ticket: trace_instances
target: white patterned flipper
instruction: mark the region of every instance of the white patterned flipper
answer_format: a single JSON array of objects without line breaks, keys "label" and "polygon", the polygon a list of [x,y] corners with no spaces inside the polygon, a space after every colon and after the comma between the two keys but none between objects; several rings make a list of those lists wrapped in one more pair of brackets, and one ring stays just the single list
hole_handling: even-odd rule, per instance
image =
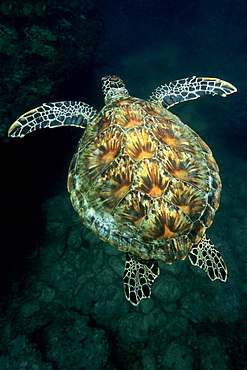
[{"label": "white patterned flipper", "polygon": [[206,272],[211,280],[219,279],[224,282],[227,280],[227,268],[223,258],[219,252],[215,247],[211,240],[204,235],[198,244],[193,246],[188,256],[190,261],[193,265],[198,266]]}]

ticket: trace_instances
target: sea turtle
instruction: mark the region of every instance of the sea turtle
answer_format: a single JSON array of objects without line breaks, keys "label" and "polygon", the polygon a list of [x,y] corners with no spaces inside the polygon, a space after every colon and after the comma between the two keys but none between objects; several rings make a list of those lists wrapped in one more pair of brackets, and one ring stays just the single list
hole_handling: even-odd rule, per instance
[{"label": "sea turtle", "polygon": [[170,264],[177,259],[183,259],[188,255],[191,263],[205,270],[211,280],[219,279],[225,282],[227,278],[227,268],[221,255],[205,234],[206,229],[211,225],[220,200],[221,183],[218,167],[210,149],[194,131],[167,109],[181,102],[198,98],[206,94],[226,96],[238,90],[229,83],[216,78],[193,77],[181,79],[156,88],[147,101],[130,96],[122,79],[116,76],[105,76],[102,80],[105,105],[99,113],[85,102],[67,101],[44,104],[24,114],[12,124],[9,130],[9,137],[23,137],[36,129],[66,126],[76,126],[85,129],[69,168],[68,181],[68,190],[71,195],[71,201],[86,227],[90,228],[99,238],[110,243],[121,251],[126,252],[126,259],[124,275],[124,290],[126,298],[134,305],[138,305],[141,299],[150,297],[152,284],[159,274],[158,260]]}]

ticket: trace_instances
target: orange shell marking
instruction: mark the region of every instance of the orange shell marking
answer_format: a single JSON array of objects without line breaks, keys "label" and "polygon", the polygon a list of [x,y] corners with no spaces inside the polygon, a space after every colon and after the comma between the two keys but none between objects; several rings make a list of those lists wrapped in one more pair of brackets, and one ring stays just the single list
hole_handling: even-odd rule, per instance
[{"label": "orange shell marking", "polygon": [[169,263],[178,258],[185,258],[194,243],[199,241],[207,228],[211,224],[219,204],[221,185],[217,165],[209,148],[196,133],[183,123],[174,115],[165,109],[139,99],[129,98],[113,102],[105,107],[87,127],[71,164],[68,183],[73,205],[85,224],[89,227],[101,238],[123,251],[128,251],[146,259],[154,258]]}]

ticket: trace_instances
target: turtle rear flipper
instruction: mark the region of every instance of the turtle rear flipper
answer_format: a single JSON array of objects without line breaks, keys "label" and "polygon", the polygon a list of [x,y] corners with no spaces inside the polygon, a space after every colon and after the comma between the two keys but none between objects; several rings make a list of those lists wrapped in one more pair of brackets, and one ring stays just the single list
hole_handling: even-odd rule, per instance
[{"label": "turtle rear flipper", "polygon": [[158,266],[158,262],[154,260],[144,260],[130,253],[126,253],[126,259],[124,275],[124,292],[127,300],[129,300],[133,305],[137,306],[143,298],[150,298],[151,294],[151,288],[154,281],[158,276],[160,274],[160,270]]},{"label": "turtle rear flipper", "polygon": [[8,136],[15,137],[23,137],[28,134],[38,129],[47,128],[53,128],[63,126],[76,126],[84,129],[88,122],[92,120],[96,116],[97,112],[94,108],[87,104],[83,102],[73,101],[62,101],[64,102],[45,103],[41,106],[27,112],[18,118],[11,126],[8,133]]},{"label": "turtle rear flipper", "polygon": [[211,280],[219,279],[224,282],[227,280],[227,268],[223,258],[219,252],[215,247],[209,238],[204,235],[198,244],[193,246],[188,256],[190,261],[192,265],[198,266],[204,270],[208,275]]},{"label": "turtle rear flipper", "polygon": [[196,99],[207,94],[215,95],[219,95],[225,97],[237,91],[237,89],[231,84],[227,82],[217,78],[200,77],[192,76],[194,77],[185,78],[173,81],[168,84],[160,86],[153,91],[148,100],[168,109],[169,108],[181,102]]}]

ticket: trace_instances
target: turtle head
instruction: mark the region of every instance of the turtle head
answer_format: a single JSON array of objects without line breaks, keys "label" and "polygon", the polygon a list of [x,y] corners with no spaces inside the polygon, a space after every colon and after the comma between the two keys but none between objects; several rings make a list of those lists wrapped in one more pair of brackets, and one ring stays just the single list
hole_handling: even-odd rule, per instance
[{"label": "turtle head", "polygon": [[127,90],[123,81],[120,77],[116,76],[106,76],[102,78],[102,88],[106,105],[115,100],[123,98],[128,98],[129,94],[128,90]]}]

